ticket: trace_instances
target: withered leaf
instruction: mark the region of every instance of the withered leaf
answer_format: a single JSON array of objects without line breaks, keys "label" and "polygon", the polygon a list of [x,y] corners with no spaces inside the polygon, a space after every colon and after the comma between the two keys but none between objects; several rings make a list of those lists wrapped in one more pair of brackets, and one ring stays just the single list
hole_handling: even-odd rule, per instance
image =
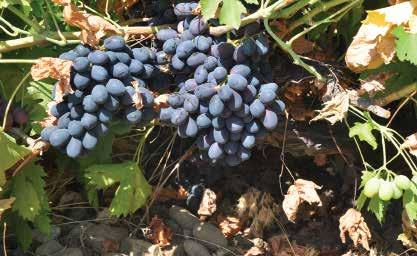
[{"label": "withered leaf", "polygon": [[11,207],[15,200],[15,197],[11,197],[6,199],[1,199],[0,202],[0,221],[2,216],[2,215],[7,209],[11,208]]},{"label": "withered leaf", "polygon": [[414,134],[407,136],[405,140],[401,146],[402,149],[407,149],[411,152],[410,153],[417,157],[417,133],[414,133]]},{"label": "withered leaf", "polygon": [[58,102],[62,101],[63,95],[67,93],[72,93],[73,91],[70,84],[70,77],[71,71],[72,61],[68,60],[64,60],[56,58],[46,57],[42,57],[32,66],[31,71],[32,78],[35,80],[39,80],[44,79],[50,77],[59,80],[55,90],[55,101]]},{"label": "withered leaf", "polygon": [[369,245],[369,241],[371,238],[371,234],[369,229],[360,212],[353,208],[350,208],[339,220],[340,237],[343,243],[346,243],[346,231],[353,242],[355,247],[360,243],[366,250],[370,251]]},{"label": "withered leaf", "polygon": [[372,69],[376,68],[384,63],[389,63],[395,57],[395,38],[391,35],[391,31],[397,26],[406,25],[411,19],[416,6],[412,1],[408,1],[380,9],[369,11],[367,16],[353,40],[346,53],[345,60],[348,67],[355,72],[361,72],[367,69]]},{"label": "withered leaf", "polygon": [[177,190],[170,188],[161,188],[157,190],[155,190],[155,196],[157,201],[164,202],[170,200],[184,200],[187,198],[188,194],[188,193],[181,185],[180,188]]},{"label": "withered leaf", "polygon": [[318,115],[311,120],[311,121],[315,121],[324,119],[330,122],[332,125],[339,121],[342,121],[345,117],[349,108],[349,93],[350,92],[346,91],[345,92],[341,92],[337,94],[334,98],[324,103],[324,107],[320,110],[318,111]]},{"label": "withered leaf", "polygon": [[316,189],[321,189],[321,187],[314,183],[314,182],[302,179],[297,179],[294,184],[290,186],[284,199],[282,204],[284,212],[289,220],[293,222],[295,221],[297,212],[299,207],[303,202],[307,202],[310,204],[317,203],[320,207],[322,204],[321,199],[317,193]]},{"label": "withered leaf", "polygon": [[209,189],[205,189],[203,195],[198,211],[198,214],[201,216],[211,216],[217,209],[216,201],[217,197],[214,191],[213,191]]},{"label": "withered leaf", "polygon": [[225,217],[221,215],[220,214],[217,218],[217,222],[219,227],[221,231],[227,239],[228,238],[232,237],[236,234],[241,231],[242,225],[241,220],[235,217],[229,216],[227,216]]},{"label": "withered leaf", "polygon": [[75,4],[71,4],[70,0],[52,0],[56,3],[64,6],[63,12],[63,16],[66,23],[72,26],[80,27],[81,31],[81,41],[86,44],[93,46],[95,46],[99,44],[100,39],[108,33],[114,33],[119,34],[122,32],[111,23],[107,21],[103,18],[95,15],[90,14],[84,11],[80,11]]},{"label": "withered leaf", "polygon": [[169,245],[172,239],[173,232],[172,231],[159,217],[155,216],[154,216],[151,221],[148,228],[149,232],[145,233],[146,238],[152,241],[153,243],[158,245],[162,247]]}]

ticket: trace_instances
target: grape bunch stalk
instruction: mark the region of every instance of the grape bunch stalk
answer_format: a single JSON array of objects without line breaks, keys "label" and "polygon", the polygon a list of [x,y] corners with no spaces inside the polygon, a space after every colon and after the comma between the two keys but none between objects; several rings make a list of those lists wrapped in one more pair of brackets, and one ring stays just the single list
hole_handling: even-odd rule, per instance
[{"label": "grape bunch stalk", "polygon": [[[261,137],[277,126],[285,107],[284,103],[278,99],[279,86],[272,81],[272,73],[267,56],[269,49],[267,38],[252,26],[243,29],[243,34],[236,30],[234,42],[224,37],[213,37],[208,34],[209,28],[217,20],[205,21],[202,17],[194,15],[197,5],[192,3],[179,3],[173,10],[179,21],[176,28],[169,28],[158,31],[152,48],[146,47],[130,48],[121,36],[113,36],[104,40],[103,45],[104,50],[95,50],[80,44],[74,49],[60,55],[61,59],[72,60],[71,86],[74,91],[64,96],[63,101],[51,105],[50,114],[57,119],[56,125],[45,128],[41,134],[42,138],[48,141],[71,157],[76,158],[95,148],[99,137],[106,133],[113,118],[122,116],[130,123],[146,126],[152,120],[157,119],[163,124],[177,127],[178,135],[183,138],[196,138],[196,143],[201,152],[201,157],[206,159],[211,163],[219,163],[234,166],[249,159],[257,137]],[[155,90],[171,89],[166,95],[167,107],[156,107]],[[243,37],[237,38],[240,33]]]}]

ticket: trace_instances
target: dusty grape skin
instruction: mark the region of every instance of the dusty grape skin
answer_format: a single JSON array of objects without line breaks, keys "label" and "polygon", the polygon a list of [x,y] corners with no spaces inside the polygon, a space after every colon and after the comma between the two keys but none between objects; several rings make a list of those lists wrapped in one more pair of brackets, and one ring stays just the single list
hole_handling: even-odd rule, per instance
[{"label": "dusty grape skin", "polygon": [[85,90],[89,85],[91,81],[91,79],[90,74],[86,73],[76,73],[73,79],[73,84],[75,87],[76,88],[80,90]]},{"label": "dusty grape skin", "polygon": [[265,113],[265,107],[263,103],[258,99],[255,99],[250,106],[250,111],[253,116],[257,118],[261,118]]},{"label": "dusty grape skin", "polygon": [[90,63],[88,59],[89,58],[83,57],[77,57],[74,61],[72,66],[75,71],[80,72],[84,72],[88,71],[88,70]]},{"label": "dusty grape skin", "polygon": [[264,90],[260,92],[259,97],[260,101],[264,104],[269,104],[273,102],[276,98],[276,93],[270,90]]},{"label": "dusty grape skin", "polygon": [[49,139],[50,144],[55,147],[59,147],[64,146],[68,143],[71,137],[67,129],[57,129],[51,133]]},{"label": "dusty grape skin", "polygon": [[113,96],[120,96],[124,94],[125,92],[125,87],[123,83],[119,80],[117,79],[113,79],[112,77],[106,84],[106,88],[109,93]]},{"label": "dusty grape skin", "polygon": [[55,117],[59,118],[60,116],[69,111],[68,105],[64,103],[66,102],[60,102],[60,103],[52,105],[50,109],[50,113]]},{"label": "dusty grape skin", "polygon": [[262,84],[260,87],[260,92],[264,90],[270,90],[276,93],[278,89],[278,85],[275,83],[269,83],[265,84]]},{"label": "dusty grape skin", "polygon": [[242,135],[241,142],[242,140],[242,146],[248,149],[250,149],[254,147],[255,146],[255,142],[256,140],[254,135],[250,133],[244,132]]},{"label": "dusty grape skin", "polygon": [[146,107],[151,107],[153,105],[154,101],[154,97],[152,93],[152,92],[145,88],[141,87],[139,87],[138,90],[142,98],[142,104]]},{"label": "dusty grape skin", "polygon": [[198,127],[202,129],[207,128],[211,126],[212,121],[208,114],[206,113],[201,113],[197,118],[196,122]]},{"label": "dusty grape skin", "polygon": [[233,90],[232,91],[232,96],[227,102],[227,106],[230,110],[235,111],[236,111],[240,110],[243,105],[243,101],[241,96],[240,95],[240,94]]},{"label": "dusty grape skin", "polygon": [[84,57],[88,55],[91,51],[92,50],[88,47],[90,46],[86,46],[84,45],[80,44],[76,46],[74,50],[79,56]]},{"label": "dusty grape skin", "polygon": [[171,38],[164,42],[163,47],[163,51],[168,54],[174,54],[178,45],[180,42],[181,41],[177,38]]},{"label": "dusty grape skin", "polygon": [[212,56],[208,56],[204,63],[204,66],[207,71],[209,71],[209,72],[214,70],[217,66],[217,60],[216,58]]},{"label": "dusty grape skin", "polygon": [[104,65],[109,61],[109,57],[108,56],[105,52],[97,50],[94,51],[88,54],[88,59],[92,64],[97,65]]},{"label": "dusty grape skin", "polygon": [[66,154],[71,158],[75,158],[79,157],[82,153],[83,148],[82,143],[79,139],[72,137],[74,138],[71,138],[67,146],[66,147]]},{"label": "dusty grape skin", "polygon": [[200,85],[195,89],[194,94],[200,99],[208,99],[214,95],[215,93],[216,95],[216,90],[212,84],[206,83],[201,85]]},{"label": "dusty grape skin", "polygon": [[167,108],[161,108],[159,114],[159,119],[164,122],[169,122],[171,118],[173,110],[172,106]]},{"label": "dusty grape skin", "polygon": [[192,41],[191,40],[187,40],[182,42],[178,45],[176,50],[176,54],[180,59],[184,59],[188,57],[194,52],[195,48],[195,47]]},{"label": "dusty grape skin", "polygon": [[232,74],[228,76],[228,79],[227,84],[233,89],[237,91],[242,91],[246,89],[248,84],[246,78],[241,75],[237,74]]},{"label": "dusty grape skin", "polygon": [[104,104],[109,96],[107,90],[105,86],[100,84],[97,84],[93,89],[91,92],[91,96],[94,101],[98,104]]},{"label": "dusty grape skin", "polygon": [[228,142],[229,140],[229,132],[225,129],[213,129],[213,135],[215,142],[217,142],[219,144],[224,144]]},{"label": "dusty grape skin", "polygon": [[112,112],[111,112],[104,108],[101,108],[98,112],[97,114],[98,118],[99,121],[103,123],[109,123],[111,121],[112,117]]},{"label": "dusty grape skin", "polygon": [[251,151],[249,149],[242,147],[241,146],[237,153],[237,155],[240,159],[242,161],[246,161],[250,159],[251,155]]},{"label": "dusty grape skin", "polygon": [[232,44],[224,42],[219,44],[218,43],[217,48],[218,56],[212,55],[216,57],[220,57],[225,59],[232,58],[234,51],[235,47]]},{"label": "dusty grape skin", "polygon": [[268,109],[266,109],[265,112],[265,114],[262,119],[262,123],[264,127],[268,130],[272,130],[277,127],[278,122],[278,118],[276,114],[272,110]]},{"label": "dusty grape skin", "polygon": [[183,107],[187,112],[192,113],[196,112],[199,108],[199,100],[195,95],[191,94],[187,94],[186,93],[184,102]]},{"label": "dusty grape skin", "polygon": [[171,64],[173,68],[177,70],[181,70],[185,67],[185,63],[177,56],[179,55],[174,55],[172,58],[172,62]]},{"label": "dusty grape skin", "polygon": [[127,77],[130,73],[129,70],[129,66],[123,63],[116,63],[112,68],[112,75],[114,78],[123,79]]},{"label": "dusty grape skin", "polygon": [[57,126],[58,128],[63,129],[67,128],[70,121],[71,121],[70,117],[70,113],[68,112],[64,114],[58,119]]},{"label": "dusty grape skin", "polygon": [[177,108],[182,107],[182,106],[184,102],[184,97],[182,95],[178,94],[172,94],[168,96],[168,100],[167,101],[170,106],[174,108]]},{"label": "dusty grape skin", "polygon": [[77,105],[73,107],[72,107],[70,111],[70,115],[73,120],[77,120],[81,119],[82,115],[83,117],[84,112],[83,107],[81,105]]},{"label": "dusty grape skin", "polygon": [[187,137],[194,137],[197,135],[198,129],[197,125],[194,119],[190,117],[188,117],[186,121],[183,124],[179,125],[178,129],[179,133],[183,134]]},{"label": "dusty grape skin", "polygon": [[150,49],[148,48],[142,47],[144,48],[136,48],[132,49],[132,54],[133,52],[134,59],[141,61],[143,63],[147,63],[150,59],[151,58],[150,53]]},{"label": "dusty grape skin", "polygon": [[211,144],[214,142],[213,138],[212,138],[207,134],[203,135],[201,135],[197,137],[196,142],[197,147],[201,150],[207,150],[209,149]]},{"label": "dusty grape skin", "polygon": [[223,102],[217,94],[212,97],[211,98],[209,104],[209,110],[210,114],[216,117],[221,115],[225,107]]},{"label": "dusty grape skin", "polygon": [[82,144],[85,149],[90,150],[94,149],[96,147],[98,140],[96,135],[89,131],[87,131],[84,136],[82,140]]},{"label": "dusty grape skin", "polygon": [[176,38],[177,36],[177,31],[174,30],[170,28],[166,28],[168,29],[163,29],[157,32],[156,36],[158,40],[166,42],[164,41],[166,41],[170,39]]},{"label": "dusty grape skin", "polygon": [[139,110],[133,107],[129,107],[131,108],[126,109],[125,113],[126,119],[129,123],[134,124],[140,123],[142,119],[142,112]]},{"label": "dusty grape skin", "polygon": [[95,80],[96,81],[100,82],[104,82],[108,80],[109,79],[109,75],[107,70],[104,67],[96,65],[93,65],[91,69],[91,78]]},{"label": "dusty grape skin", "polygon": [[249,104],[253,102],[253,101],[256,97],[257,91],[255,87],[253,85],[249,84],[243,92],[242,90],[242,98],[244,103]]},{"label": "dusty grape skin", "polygon": [[52,133],[53,132],[58,129],[56,126],[48,126],[50,127],[46,127],[42,130],[40,135],[43,140],[48,141],[49,141],[50,136]]},{"label": "dusty grape skin", "polygon": [[260,131],[262,127],[260,123],[258,121],[254,120],[253,120],[250,122],[245,124],[245,129],[247,132],[255,134]]},{"label": "dusty grape skin", "polygon": [[110,37],[105,39],[103,43],[104,47],[108,50],[113,51],[118,51],[123,50],[123,49],[125,46],[125,40],[120,36],[112,36]]},{"label": "dusty grape skin", "polygon": [[246,78],[248,78],[251,73],[251,69],[246,65],[240,64],[233,66],[231,70],[230,69],[230,74],[238,74]]},{"label": "dusty grape skin", "polygon": [[225,119],[224,119],[220,117],[216,117],[212,119],[211,123],[212,127],[217,129],[221,129],[225,127]]},{"label": "dusty grape skin", "polygon": [[236,154],[239,148],[239,143],[236,141],[231,141],[227,142],[224,146],[224,152],[227,154],[231,155]]},{"label": "dusty grape skin", "polygon": [[232,133],[240,133],[244,128],[244,124],[242,120],[238,117],[234,116],[229,117],[231,118],[226,119],[226,128]]},{"label": "dusty grape skin", "polygon": [[214,142],[210,147],[208,151],[208,156],[212,159],[219,159],[223,156],[223,152],[224,153],[222,148],[219,143]]},{"label": "dusty grape skin", "polygon": [[71,136],[78,138],[82,136],[84,133],[84,128],[82,124],[81,125],[81,121],[73,120],[68,125],[68,132],[69,132]]},{"label": "dusty grape skin", "polygon": [[207,81],[208,73],[206,69],[205,69],[203,65],[200,65],[195,71],[194,76],[194,80],[199,84],[201,84]]},{"label": "dusty grape skin", "polygon": [[110,111],[115,111],[119,108],[120,104],[119,100],[115,97],[111,95],[110,95],[107,100],[104,104],[104,108],[105,108]]},{"label": "dusty grape skin", "polygon": [[233,95],[233,92],[230,87],[231,86],[225,85],[219,88],[218,94],[221,100],[223,100],[225,102],[231,99]]},{"label": "dusty grape skin", "polygon": [[98,119],[96,115],[89,113],[84,113],[83,117],[81,119],[81,123],[85,129],[89,130],[94,128],[97,125]]},{"label": "dusty grape skin", "polygon": [[199,35],[203,33],[208,29],[208,25],[204,20],[204,19],[199,17],[195,17],[191,22],[189,28],[190,32],[194,35]]},{"label": "dusty grape skin", "polygon": [[193,42],[195,46],[199,51],[203,52],[207,52],[210,48],[212,44],[212,39],[209,37],[207,37],[199,35],[193,39]]},{"label": "dusty grape skin", "polygon": [[196,52],[194,53],[192,53],[187,59],[186,64],[191,67],[198,67],[200,65],[204,64],[204,63],[207,58],[207,57],[204,53]]},{"label": "dusty grape skin", "polygon": [[182,108],[178,108],[173,111],[171,118],[171,123],[175,125],[180,125],[184,123],[187,120],[188,116],[188,112],[186,111]]},{"label": "dusty grape skin", "polygon": [[99,107],[97,103],[94,100],[92,96],[93,95],[86,95],[88,96],[84,97],[82,104],[83,105],[83,109],[87,112],[93,112],[97,111]]}]

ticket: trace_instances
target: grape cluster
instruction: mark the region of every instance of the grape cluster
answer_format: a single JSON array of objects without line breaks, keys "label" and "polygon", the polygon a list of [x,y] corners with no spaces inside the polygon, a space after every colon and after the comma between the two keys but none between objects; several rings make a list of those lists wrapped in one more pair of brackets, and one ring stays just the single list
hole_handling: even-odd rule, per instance
[{"label": "grape cluster", "polygon": [[412,185],[417,183],[417,176],[413,176],[411,181],[407,176],[403,175],[396,175],[393,180],[386,180],[380,177],[376,176],[369,179],[365,184],[363,192],[366,197],[371,198],[376,196],[380,199],[384,201],[389,201],[392,199],[398,199],[402,197],[403,191],[411,189]]},{"label": "grape cluster", "polygon": [[62,150],[70,157],[75,158],[90,150],[94,149],[98,142],[98,138],[107,133],[110,122],[115,114],[123,115],[128,122],[134,124],[146,124],[156,116],[153,109],[154,97],[153,93],[145,87],[148,80],[153,78],[156,68],[154,62],[156,57],[153,51],[146,47],[132,49],[126,45],[124,39],[119,36],[113,36],[104,40],[105,51],[91,49],[83,45],[79,45],[73,50],[61,54],[59,58],[73,61],[71,77],[71,85],[73,92],[64,96],[63,101],[50,105],[49,113],[57,119],[56,125],[45,128],[40,134],[43,139],[49,141],[51,145]]},{"label": "grape cluster", "polygon": [[161,109],[159,115],[161,122],[177,126],[179,136],[183,138],[192,137],[197,137],[197,146],[214,162],[224,158],[224,162],[230,166],[235,166],[244,161],[249,159],[257,136],[261,136],[268,130],[274,129],[278,123],[278,114],[282,112],[284,108],[283,102],[277,99],[278,85],[274,83],[266,82],[271,80],[271,71],[265,57],[269,49],[266,38],[261,34],[251,38],[246,37],[237,45],[207,35],[208,25],[201,17],[192,15],[191,5],[179,4],[175,7],[176,15],[180,15],[183,19],[178,25],[176,30],[170,28],[161,30],[156,35],[159,41],[163,42],[161,51],[157,53],[157,60],[161,56],[168,62],[173,73],[184,79],[178,82],[179,92],[169,95],[168,100],[169,107]]},{"label": "grape cluster", "polygon": [[[23,125],[27,123],[29,119],[27,112],[22,108],[18,106],[12,106],[8,113],[7,117],[6,118],[6,127],[4,128],[8,129],[14,126],[18,126]],[[0,94],[0,127],[3,123],[3,122],[6,110],[8,103],[7,99],[6,101]]]}]

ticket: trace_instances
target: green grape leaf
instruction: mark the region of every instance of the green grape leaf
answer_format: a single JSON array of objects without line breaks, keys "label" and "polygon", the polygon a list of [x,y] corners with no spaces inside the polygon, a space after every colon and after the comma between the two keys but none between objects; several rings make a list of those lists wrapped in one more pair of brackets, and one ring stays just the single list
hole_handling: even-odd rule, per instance
[{"label": "green grape leaf", "polygon": [[363,190],[360,195],[356,201],[356,206],[358,210],[361,210],[363,207],[367,199],[367,198],[363,192]]},{"label": "green grape leaf", "polygon": [[147,182],[142,173],[137,163],[129,161],[118,164],[110,164],[94,165],[86,169],[86,178],[88,181],[88,185],[100,189],[104,189],[109,187],[118,183],[119,185],[110,206],[110,212],[112,215],[119,216],[127,215],[134,212],[145,204],[147,199],[151,192],[151,187]]},{"label": "green grape leaf", "polygon": [[201,10],[203,17],[206,20],[208,20],[215,17],[219,4],[223,1],[221,0],[201,0],[200,2]]},{"label": "green grape leaf", "polygon": [[353,126],[349,128],[349,137],[351,138],[355,136],[358,136],[359,140],[367,142],[374,150],[378,147],[377,142],[375,136],[371,133],[374,128],[372,124],[373,123],[367,122],[362,123],[358,122],[355,122]]},{"label": "green grape leaf", "polygon": [[393,30],[393,35],[397,38],[395,42],[396,44],[396,53],[399,60],[404,61],[408,61],[415,65],[417,65],[417,47],[415,47],[415,43],[417,40],[417,34],[407,33],[403,27],[398,27]]},{"label": "green grape leaf", "polygon": [[42,129],[41,125],[38,122],[44,119],[47,115],[48,107],[48,103],[53,100],[51,94],[52,96],[52,91],[53,85],[46,83],[38,81],[31,81],[26,88],[26,93],[24,98],[25,108],[28,112],[30,119],[30,123],[35,133],[40,133]]},{"label": "green grape leaf", "polygon": [[43,177],[46,175],[41,167],[31,162],[24,167],[13,177],[10,190],[12,196],[16,198],[12,208],[13,211],[18,213],[22,218],[27,220],[34,221],[35,217],[40,213],[41,209],[49,209],[48,204],[46,193],[44,189],[45,183]]},{"label": "green grape leaf", "polygon": [[16,237],[17,241],[20,246],[24,251],[28,250],[32,242],[32,230],[27,221],[26,221],[16,214],[9,214],[6,222],[8,223],[8,227]]},{"label": "green grape leaf", "polygon": [[34,226],[43,234],[47,236],[50,236],[52,228],[51,224],[51,220],[47,214],[49,212],[42,212],[42,213],[36,216],[33,222]]},{"label": "green grape leaf", "polygon": [[8,135],[2,131],[0,131],[0,150],[1,154],[0,169],[0,186],[4,185],[5,181],[5,171],[10,168],[27,155],[32,152],[30,150],[22,146],[16,144],[13,138]]},{"label": "green grape leaf", "polygon": [[258,0],[243,0],[248,4],[253,4],[258,5],[259,4]]},{"label": "green grape leaf", "polygon": [[95,148],[95,149],[90,152],[89,152],[88,156],[79,159],[79,163],[81,167],[81,169],[85,169],[92,165],[97,164],[106,164],[111,163],[112,159],[112,157],[111,157],[113,141],[115,137],[115,136],[111,129],[110,132],[104,136],[100,139]]},{"label": "green grape leaf", "polygon": [[387,208],[388,202],[381,200],[376,196],[374,196],[370,201],[368,205],[368,211],[373,212],[379,222],[382,223],[384,219],[385,212]]},{"label": "green grape leaf", "polygon": [[415,194],[410,190],[405,190],[403,196],[403,208],[405,209],[408,216],[411,221],[412,222],[417,219],[417,202]]},{"label": "green grape leaf", "polygon": [[238,29],[240,25],[241,21],[241,14],[247,12],[246,9],[242,3],[238,0],[228,0],[223,2],[223,5],[220,12],[219,19],[220,23],[233,27],[233,28]]},{"label": "green grape leaf", "polygon": [[26,0],[3,0],[1,1],[0,2],[0,8],[7,8],[9,6],[14,5],[18,5],[22,7],[24,7],[24,9],[30,8],[30,1]]},{"label": "green grape leaf", "polygon": [[366,171],[362,171],[361,182],[360,186],[359,187],[359,188],[363,188],[368,181],[375,176],[375,172]]}]

